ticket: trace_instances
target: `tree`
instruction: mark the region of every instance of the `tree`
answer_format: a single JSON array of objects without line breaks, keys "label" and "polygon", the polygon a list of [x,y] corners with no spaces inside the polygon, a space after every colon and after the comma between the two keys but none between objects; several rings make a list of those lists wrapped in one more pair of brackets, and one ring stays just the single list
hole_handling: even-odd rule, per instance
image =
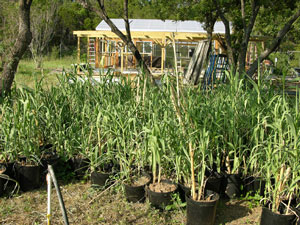
[{"label": "tree", "polygon": [[153,8],[160,19],[188,20],[195,20],[203,23],[203,28],[207,33],[208,39],[211,45],[213,34],[214,26],[218,18],[218,16],[215,5],[214,5],[212,0],[178,0],[174,1],[164,0],[155,0]]},{"label": "tree", "polygon": [[[246,56],[250,38],[256,31],[254,26],[259,26],[258,21],[270,24],[269,27],[275,35],[273,41],[266,50],[251,67],[247,72],[252,77],[257,69],[258,62],[264,60],[271,53],[276,50],[285,36],[292,28],[292,26],[299,16],[298,13],[299,8],[294,0],[280,0],[276,1],[268,0],[185,0],[176,0],[172,1],[164,0],[152,0],[156,7],[156,13],[162,19],[188,20],[193,19],[204,23],[204,28],[207,32],[210,39],[211,37],[215,21],[220,19],[225,24],[225,41],[221,44],[225,47],[232,69],[240,74],[245,74]],[[280,23],[280,26],[276,26],[277,17],[280,17],[284,22]],[[266,26],[263,26],[261,30],[266,30]],[[278,27],[283,28],[280,32]],[[267,32],[268,36],[271,34]]]},{"label": "tree", "polygon": [[131,37],[130,26],[128,15],[128,0],[124,0],[123,11],[124,9],[124,17],[123,17],[125,24],[126,34],[123,34],[115,25],[111,20],[108,15],[105,7],[104,0],[96,0],[97,4],[98,2],[99,9],[93,6],[89,0],[81,0],[81,2],[85,8],[86,8],[95,12],[108,24],[111,29],[124,43],[131,51],[136,59],[139,65],[144,71],[146,76],[154,83],[154,79],[149,68],[146,64],[139,52],[137,48],[133,42]]},{"label": "tree", "polygon": [[17,68],[20,60],[31,42],[32,36],[30,29],[30,11],[32,0],[19,0],[19,24],[18,35],[14,45],[11,52],[8,57],[4,65],[3,71],[0,77],[0,95],[4,96],[3,95],[11,90],[11,88]]},{"label": "tree", "polygon": [[15,40],[15,36],[16,38],[18,34],[18,6],[15,1],[5,0],[3,0],[3,4],[0,4],[0,59],[1,63],[0,66],[0,71],[2,70],[7,57],[11,51]]},{"label": "tree", "polygon": [[58,0],[40,0],[35,2],[32,6],[31,13],[31,22],[32,40],[29,46],[32,56],[37,68],[42,68],[43,57],[45,50],[54,36],[57,25],[59,18],[57,12],[59,8],[60,4]]},{"label": "tree", "polygon": [[[255,23],[262,8],[270,8],[274,14],[279,15],[280,11],[276,11],[276,7],[280,6],[288,8],[292,5],[285,5],[286,1],[280,0],[275,2],[270,0],[261,1],[257,0],[251,0],[247,1],[243,0],[238,1],[232,0],[225,0],[221,1],[213,0],[213,2],[221,19],[225,26],[225,40],[229,59],[234,71],[238,71],[241,76],[245,73],[246,55],[251,35],[253,32]],[[300,8],[290,9],[292,16],[286,20],[284,24],[275,37],[271,42],[270,46],[258,57],[247,72],[247,73],[251,78],[257,70],[259,61],[260,62],[265,59],[278,48],[282,40],[291,28],[293,24],[300,16]],[[231,33],[230,22],[232,26],[234,33]]]}]

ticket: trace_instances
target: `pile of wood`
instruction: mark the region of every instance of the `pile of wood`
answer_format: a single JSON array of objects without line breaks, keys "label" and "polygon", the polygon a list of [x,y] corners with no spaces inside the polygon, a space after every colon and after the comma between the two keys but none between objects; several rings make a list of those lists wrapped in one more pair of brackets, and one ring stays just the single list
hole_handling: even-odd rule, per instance
[{"label": "pile of wood", "polygon": [[207,40],[203,40],[205,41],[200,41],[196,48],[196,49],[189,64],[187,71],[185,74],[185,83],[195,84],[195,85],[199,83],[201,72],[205,69],[205,65],[207,61],[209,53],[209,41]]}]

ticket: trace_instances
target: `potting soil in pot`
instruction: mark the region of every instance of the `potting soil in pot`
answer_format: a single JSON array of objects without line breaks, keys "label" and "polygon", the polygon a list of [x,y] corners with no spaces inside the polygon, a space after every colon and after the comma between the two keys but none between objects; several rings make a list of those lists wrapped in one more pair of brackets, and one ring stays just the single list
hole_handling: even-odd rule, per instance
[{"label": "potting soil in pot", "polygon": [[142,186],[146,184],[150,181],[150,178],[146,176],[142,176],[142,177],[137,178],[139,179],[134,180],[132,184],[130,185],[134,187]]},{"label": "potting soil in pot", "polygon": [[172,196],[177,190],[178,186],[173,183],[170,181],[166,180],[162,180],[160,183],[150,184],[148,188],[147,189],[146,188],[150,203],[155,207],[160,209],[164,209],[165,206],[172,204]]},{"label": "potting soil in pot", "polygon": [[177,187],[176,186],[176,185],[171,183],[161,182],[162,183],[158,183],[150,184],[149,187],[151,191],[161,193],[165,193],[175,191]]}]

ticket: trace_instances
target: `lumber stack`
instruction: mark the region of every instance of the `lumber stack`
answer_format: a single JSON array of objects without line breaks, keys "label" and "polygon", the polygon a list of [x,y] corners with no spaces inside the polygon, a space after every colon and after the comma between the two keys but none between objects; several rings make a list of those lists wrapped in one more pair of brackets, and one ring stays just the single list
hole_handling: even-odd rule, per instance
[{"label": "lumber stack", "polygon": [[196,84],[200,83],[199,82],[199,79],[204,66],[207,60],[209,52],[209,41],[207,40],[203,40],[205,41],[200,41],[196,48],[195,53],[194,53],[190,62],[186,73],[185,74],[185,83]]}]

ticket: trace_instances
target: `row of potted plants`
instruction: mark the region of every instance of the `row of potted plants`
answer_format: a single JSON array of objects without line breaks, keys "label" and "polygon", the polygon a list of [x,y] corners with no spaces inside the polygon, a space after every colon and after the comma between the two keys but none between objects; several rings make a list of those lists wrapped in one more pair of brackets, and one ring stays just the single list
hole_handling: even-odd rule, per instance
[{"label": "row of potted plants", "polygon": [[[142,77],[138,77],[133,81],[123,80],[119,83],[109,82],[110,76],[104,77],[102,83],[97,84],[89,78],[85,82],[75,77],[60,77],[59,85],[45,90],[42,86],[42,81],[36,83],[35,89],[14,89],[11,97],[1,100],[0,148],[1,152],[0,160],[4,165],[17,161],[19,165],[32,167],[35,165],[55,162],[58,157],[65,161],[71,160],[79,175],[83,168],[90,168],[92,180],[96,179],[99,172],[107,173],[117,171],[121,179],[137,185],[141,182],[135,179],[136,173],[149,168],[153,176],[149,189],[153,191],[162,189],[172,190],[173,185],[162,181],[170,178],[175,184],[179,183],[188,188],[188,199],[197,202],[217,200],[217,195],[206,195],[204,187],[225,193],[229,197],[239,196],[242,192],[241,185],[244,179],[244,189],[259,191],[262,196],[263,202],[273,213],[290,214],[295,211],[298,194],[299,128],[299,98],[278,94],[260,78],[258,83],[239,78],[233,74],[228,74],[228,83],[212,91],[203,91],[199,88],[189,87],[180,87],[176,90],[172,77],[166,75],[162,80],[162,86],[153,86]],[[225,173],[226,185],[220,183]],[[83,165],[86,158],[89,163]]]}]

